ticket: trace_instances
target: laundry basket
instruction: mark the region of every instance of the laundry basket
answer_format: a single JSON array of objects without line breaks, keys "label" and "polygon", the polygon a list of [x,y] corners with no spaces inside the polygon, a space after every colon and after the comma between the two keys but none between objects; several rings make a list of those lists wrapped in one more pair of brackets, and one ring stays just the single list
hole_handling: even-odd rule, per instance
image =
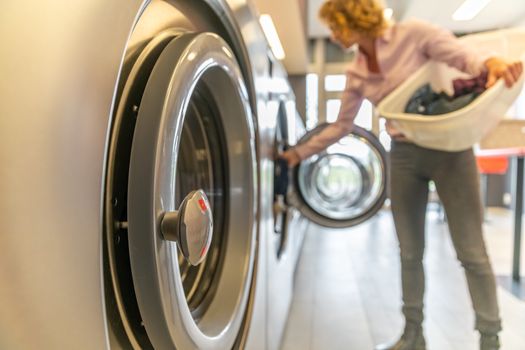
[{"label": "laundry basket", "polygon": [[[408,138],[416,144],[428,148],[449,151],[459,151],[469,148],[479,141],[491,129],[497,125],[522,90],[523,82],[523,75],[510,89],[506,87],[502,79],[463,108],[449,113],[431,116],[418,114],[404,113],[405,107],[415,91],[424,84],[430,83],[434,91],[444,91],[450,94],[452,90],[452,80],[467,77],[465,73],[439,62],[429,61],[379,103],[378,108],[379,115],[389,120]],[[494,54],[515,59],[525,60],[525,30],[517,29],[508,29],[464,36],[462,41],[485,52],[489,51]]]}]

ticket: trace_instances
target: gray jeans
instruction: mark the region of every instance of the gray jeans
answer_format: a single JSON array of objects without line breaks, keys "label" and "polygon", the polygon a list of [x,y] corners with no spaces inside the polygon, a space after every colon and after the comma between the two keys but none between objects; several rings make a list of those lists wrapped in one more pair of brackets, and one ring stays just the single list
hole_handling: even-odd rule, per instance
[{"label": "gray jeans", "polygon": [[497,300],[495,279],[486,250],[482,234],[482,208],[479,190],[479,177],[473,151],[449,152],[432,150],[420,147],[411,143],[393,141],[391,155],[391,206],[400,247],[403,302],[403,311],[406,321],[420,324],[423,320],[423,298],[425,286],[425,280],[422,260],[425,246],[425,217],[428,198],[428,182],[434,181],[439,197],[443,204],[447,217],[452,240],[457,256],[465,270],[469,290],[476,317],[476,329],[483,333],[496,333],[502,329]]}]

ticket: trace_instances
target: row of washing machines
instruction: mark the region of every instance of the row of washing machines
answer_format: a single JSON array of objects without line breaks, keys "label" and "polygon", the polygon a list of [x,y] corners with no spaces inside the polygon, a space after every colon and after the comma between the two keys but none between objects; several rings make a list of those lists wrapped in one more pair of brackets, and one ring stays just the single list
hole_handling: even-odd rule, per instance
[{"label": "row of washing machines", "polygon": [[[271,53],[249,0],[88,0],[76,1],[55,0],[43,2],[8,1],[4,6],[0,34],[5,49],[2,56],[0,139],[0,349],[278,349],[283,334],[293,291],[293,276],[306,226],[311,220],[326,226],[349,226],[370,217],[384,201],[386,156],[366,131],[356,132],[323,154],[306,162],[289,177],[303,191],[275,194],[275,156],[305,134],[284,69]],[[353,148],[353,155],[346,154],[343,148]]]}]

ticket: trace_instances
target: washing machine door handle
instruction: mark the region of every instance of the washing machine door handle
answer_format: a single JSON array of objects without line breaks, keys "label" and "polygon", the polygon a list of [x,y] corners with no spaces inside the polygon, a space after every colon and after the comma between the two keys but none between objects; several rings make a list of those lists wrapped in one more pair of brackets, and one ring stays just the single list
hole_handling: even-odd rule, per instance
[{"label": "washing machine door handle", "polygon": [[277,158],[274,162],[274,196],[286,196],[288,188],[289,182],[289,169],[288,164],[286,159],[282,158]]},{"label": "washing machine door handle", "polygon": [[211,243],[213,232],[213,217],[208,199],[204,191],[199,189],[191,192],[185,197],[180,206],[179,210],[173,211],[165,212],[161,220],[161,231],[164,239],[177,242],[180,250],[185,258],[191,265],[195,266],[201,263],[205,258]]}]

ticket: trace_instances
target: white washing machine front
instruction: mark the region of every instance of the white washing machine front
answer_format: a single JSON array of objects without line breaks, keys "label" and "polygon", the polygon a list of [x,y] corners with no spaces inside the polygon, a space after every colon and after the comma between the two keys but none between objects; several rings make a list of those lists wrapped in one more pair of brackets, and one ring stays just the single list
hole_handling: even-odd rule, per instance
[{"label": "white washing machine front", "polygon": [[10,15],[2,24],[1,37],[14,49],[2,57],[3,77],[0,87],[3,93],[1,129],[2,193],[0,275],[0,348],[10,349],[197,348],[202,349],[243,347],[250,330],[256,303],[256,284],[264,281],[258,276],[259,220],[265,215],[259,201],[259,164],[257,150],[256,96],[248,53],[230,9],[221,1],[134,1],[130,0],[69,2],[57,0],[44,3],[8,3],[6,10]]},{"label": "white washing machine front", "polygon": [[308,223],[294,208],[288,208],[285,215],[275,213],[274,178],[274,163],[276,156],[276,135],[280,132],[278,120],[280,118],[290,125],[290,139],[296,140],[302,135],[300,126],[294,128],[296,119],[295,99],[284,68],[273,56],[257,18],[257,13],[250,0],[227,0],[231,7],[244,39],[252,66],[253,80],[256,87],[257,121],[259,142],[258,147],[260,178],[260,220],[259,251],[257,269],[257,277],[260,281],[255,290],[255,303],[253,304],[252,325],[246,344],[247,349],[278,349],[285,327],[292,296],[293,272],[298,258],[304,232]]},{"label": "white washing machine front", "polygon": [[267,245],[268,305],[268,321],[267,325],[268,339],[268,349],[279,349],[280,347],[290,308],[293,294],[295,268],[308,222],[297,210],[288,203],[289,179],[290,172],[283,159],[279,159],[279,155],[294,144],[302,134],[301,121],[297,117],[297,113],[294,94],[288,81],[285,69],[278,61],[272,59],[270,68],[271,76],[271,91],[268,106],[274,122],[274,134],[269,151],[272,155],[274,182],[270,193],[273,206],[273,218],[267,222],[269,234]]},{"label": "white washing machine front", "polygon": [[[270,331],[269,326],[273,328],[284,329],[283,317],[272,312],[270,304],[275,301],[269,293],[270,283],[269,279],[276,280],[269,272],[269,265],[275,251],[273,243],[274,236],[273,225],[273,163],[274,159],[273,144],[275,136],[276,118],[275,109],[271,101],[272,86],[271,71],[272,59],[270,49],[258,20],[256,11],[250,0],[227,0],[238,24],[247,48],[252,68],[253,80],[256,87],[256,109],[259,163],[260,193],[259,247],[257,270],[257,279],[254,302],[252,306],[252,325],[245,345],[247,349],[257,350],[274,349],[279,340],[275,338],[275,332]],[[283,308],[284,312],[287,314],[288,308]]]}]

